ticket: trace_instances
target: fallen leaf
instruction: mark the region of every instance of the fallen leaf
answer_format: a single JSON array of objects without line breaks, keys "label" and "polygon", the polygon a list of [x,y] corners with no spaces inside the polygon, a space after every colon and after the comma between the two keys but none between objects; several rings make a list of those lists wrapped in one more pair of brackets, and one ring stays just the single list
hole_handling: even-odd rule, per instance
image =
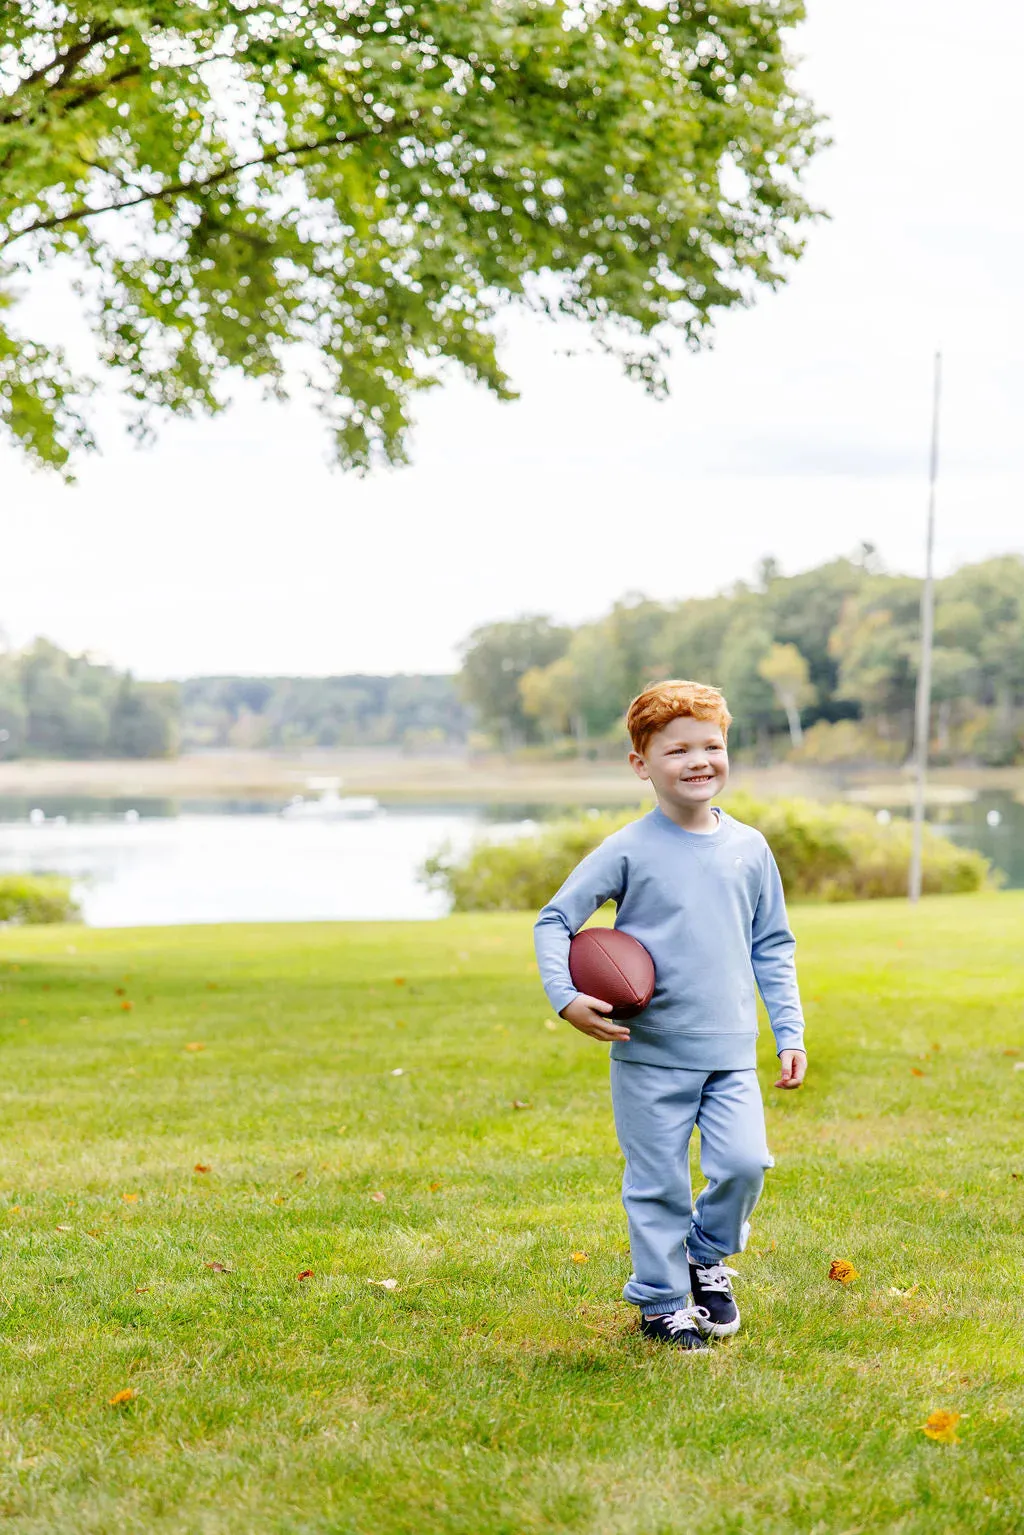
[{"label": "fallen leaf", "polygon": [[127,1011],[133,1009],[133,1004],[131,1000],[126,1000],[121,1002],[121,1009]]},{"label": "fallen leaf", "polygon": [[55,1229],[60,1232],[69,1232],[73,1230],[73,1227],[69,1225],[61,1225],[56,1225]]},{"label": "fallen leaf", "polygon": [[[439,1181],[434,1181],[429,1186],[429,1191],[434,1192],[438,1190],[442,1187],[442,1183]],[[1014,1174],[1015,1178],[1020,1175]]]},{"label": "fallen leaf", "polygon": [[109,1400],[109,1405],[114,1406],[120,1406],[125,1405],[133,1400],[137,1397],[137,1392],[129,1387],[114,1394]]},{"label": "fallen leaf", "polygon": [[205,1174],[211,1172],[211,1165],[199,1163],[196,1163],[193,1170],[198,1174]]},{"label": "fallen leaf", "polygon": [[[17,1204],[10,1207],[10,1210],[15,1213],[20,1212],[22,1207],[18,1204]],[[1014,1176],[1019,1176],[1015,1174]]]},{"label": "fallen leaf", "polygon": [[114,995],[121,997],[125,996],[125,989],[122,987],[116,987]]},{"label": "fallen leaf", "polygon": [[830,1265],[828,1277],[842,1284],[849,1284],[859,1277],[858,1272],[851,1263],[846,1260],[833,1260]]},{"label": "fallen leaf", "polygon": [[406,985],[406,977],[394,977],[394,985]]},{"label": "fallen leaf", "polygon": [[391,1070],[391,1075],[396,1077],[404,1074],[404,1068],[400,1067],[396,1067]]},{"label": "fallen leaf", "polygon": [[589,1254],[583,1251],[574,1251],[571,1255],[572,1261],[581,1264],[589,1261]]},{"label": "fallen leaf", "polygon": [[204,1043],[200,1042],[192,1042],[185,1045],[185,1050],[191,1052],[196,1052],[203,1051],[206,1047]]},{"label": "fallen leaf", "polygon": [[1024,1070],[1024,1062],[1015,1062],[1013,1068],[1015,1072]]},{"label": "fallen leaf", "polygon": [[[1021,1179],[1021,1174],[1018,1172],[1011,1172],[1010,1177],[1017,1180]],[[12,1208],[18,1209],[19,1207],[16,1206]]]},{"label": "fallen leaf", "polygon": [[934,1051],[938,1051],[942,1048],[939,1043],[933,1043],[930,1048]]},{"label": "fallen leaf", "polygon": [[370,1197],[373,1202],[381,1203],[386,1200],[386,1194],[382,1191],[373,1191],[370,1196]]},{"label": "fallen leaf", "polygon": [[135,1287],[135,1293],[139,1294],[146,1293],[150,1293],[151,1287],[147,1286],[141,1287]]},{"label": "fallen leaf", "polygon": [[311,1277],[314,1277],[314,1271],[311,1269],[306,1269],[299,1272],[296,1278],[300,1281],[303,1281]]},{"label": "fallen leaf", "polygon": [[218,983],[212,982],[207,982],[206,984],[208,990],[218,990]]},{"label": "fallen leaf", "polygon": [[392,1291],[398,1288],[398,1281],[393,1278],[386,1278],[382,1280],[369,1279],[367,1282],[373,1285]]},{"label": "fallen leaf", "polygon": [[274,1196],[273,1203],[280,1205],[284,1204],[286,1201],[286,1196],[278,1195]]},{"label": "fallen leaf", "polygon": [[229,1267],[218,1261],[204,1261],[204,1266],[215,1272],[222,1273],[229,1273],[233,1271]]},{"label": "fallen leaf", "polygon": [[911,1067],[911,1073],[917,1077],[922,1077],[926,1074],[922,1070],[916,1067]]},{"label": "fallen leaf", "polygon": [[1015,1048],[1005,1048],[1002,1053],[1007,1056],[1014,1056],[1020,1053],[1019,1049]]},{"label": "fallen leaf", "polygon": [[296,1172],[293,1176],[294,1179],[301,1181],[305,1179],[306,1175],[306,1170],[303,1169]]},{"label": "fallen leaf", "polygon": [[121,1199],[127,1203],[134,1203],[138,1201],[139,1197],[138,1193],[122,1193]]},{"label": "fallen leaf", "polygon": [[960,1419],[960,1413],[938,1410],[930,1414],[921,1430],[932,1440],[945,1443],[957,1443],[956,1427]]},{"label": "fallen leaf", "polygon": [[553,1019],[548,1018],[544,1020],[544,1027],[548,1030],[553,1032],[558,1030],[558,1023]]},{"label": "fallen leaf", "polygon": [[914,1295],[919,1289],[919,1284],[916,1283],[905,1289],[892,1286],[889,1287],[889,1293],[904,1298],[908,1298]]},{"label": "fallen leaf", "polygon": [[517,1100],[513,1100],[512,1106],[514,1110],[523,1110],[531,1108],[532,1105],[528,1102],[515,1099]]}]

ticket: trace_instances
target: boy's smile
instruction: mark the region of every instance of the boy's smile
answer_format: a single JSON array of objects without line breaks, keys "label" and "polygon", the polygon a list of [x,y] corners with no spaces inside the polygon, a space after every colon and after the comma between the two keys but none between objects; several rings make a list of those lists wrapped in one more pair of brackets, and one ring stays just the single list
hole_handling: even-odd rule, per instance
[{"label": "boy's smile", "polygon": [[639,777],[651,782],[662,810],[680,825],[692,830],[712,830],[715,823],[709,804],[726,784],[729,770],[726,742],[719,725],[681,715],[673,719],[648,739],[643,755],[631,750],[628,760]]}]

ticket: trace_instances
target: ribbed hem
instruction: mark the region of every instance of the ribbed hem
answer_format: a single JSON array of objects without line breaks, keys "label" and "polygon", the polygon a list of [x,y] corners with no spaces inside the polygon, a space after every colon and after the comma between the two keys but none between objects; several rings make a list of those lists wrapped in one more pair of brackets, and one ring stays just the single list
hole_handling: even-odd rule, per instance
[{"label": "ribbed hem", "polygon": [[699,1034],[685,1031],[643,1032],[635,1029],[629,1041],[614,1041],[610,1053],[612,1060],[704,1071],[752,1069],[757,1066],[756,1049],[757,1032]]},{"label": "ribbed hem", "polygon": [[644,1303],[639,1306],[642,1316],[651,1316],[661,1314],[666,1312],[686,1308],[690,1303],[690,1292],[684,1296],[670,1300]]}]

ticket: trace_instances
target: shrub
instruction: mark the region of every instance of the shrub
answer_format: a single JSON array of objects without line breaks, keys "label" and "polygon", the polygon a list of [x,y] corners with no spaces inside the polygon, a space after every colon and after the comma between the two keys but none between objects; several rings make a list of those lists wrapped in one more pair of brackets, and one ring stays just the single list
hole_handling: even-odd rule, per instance
[{"label": "shrub", "polygon": [[56,875],[0,874],[0,922],[19,924],[37,924],[80,921],[80,910],[71,895],[71,879]]},{"label": "shrub", "polygon": [[[906,893],[911,845],[911,824],[904,820],[881,825],[868,809],[844,804],[823,805],[804,799],[757,800],[738,793],[727,801],[730,814],[762,831],[771,845],[789,898],[832,902],[898,896]],[[608,835],[645,812],[637,808],[615,813],[591,813],[550,823],[534,835],[503,842],[477,841],[462,858],[453,858],[449,843],[423,864],[420,877],[432,888],[445,890],[455,911],[537,910],[551,898],[573,867]],[[927,825],[924,829],[922,889],[925,894],[970,892],[995,883],[989,862],[976,851],[959,848]]]}]

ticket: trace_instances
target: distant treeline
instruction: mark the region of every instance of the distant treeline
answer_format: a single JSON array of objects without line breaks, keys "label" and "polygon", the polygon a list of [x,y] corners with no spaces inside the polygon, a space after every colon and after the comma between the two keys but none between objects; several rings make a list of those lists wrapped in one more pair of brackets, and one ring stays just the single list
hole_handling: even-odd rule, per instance
[{"label": "distant treeline", "polygon": [[[0,653],[0,756],[163,756],[179,749],[377,746],[416,752],[467,745],[559,755],[619,753],[626,743],[622,716],[630,698],[652,679],[681,676],[721,686],[734,717],[730,746],[764,760],[783,755],[810,762],[903,761],[911,749],[920,640],[920,580],[884,572],[870,544],[855,555],[786,577],[771,558],[762,561],[755,580],[713,597],[664,604],[629,594],[600,619],[572,628],[535,614],[479,627],[463,642],[458,674],[287,678],[199,677],[177,684],[145,683],[40,640],[20,652]],[[1024,555],[1009,555],[959,569],[936,585],[932,731],[932,759],[1002,765],[1024,761]]]},{"label": "distant treeline", "polygon": [[[921,580],[884,572],[873,548],[865,543],[857,553],[787,578],[771,558],[762,561],[754,583],[739,582],[723,595],[662,605],[635,594],[615,604],[607,617],[573,628],[556,625],[543,615],[478,628],[464,644],[460,690],[474,704],[478,721],[507,749],[535,746],[546,751],[597,753],[626,744],[622,715],[629,700],[651,679],[674,677],[700,680],[723,688],[734,718],[729,744],[763,758],[786,754],[808,761],[903,760],[911,750],[920,641]],[[995,766],[1024,760],[1024,556],[1009,555],[962,568],[936,584],[932,751],[936,761],[969,760]]]},{"label": "distant treeline", "polygon": [[20,651],[0,651],[0,757],[100,758],[105,757],[142,758],[174,756],[178,745],[178,687],[172,683],[141,683],[109,666],[70,655],[42,638]]},{"label": "distant treeline", "polygon": [[465,743],[471,726],[472,710],[457,694],[454,677],[443,675],[408,675],[374,676],[357,674],[322,678],[272,678],[202,677],[181,683],[181,736],[185,749],[209,747],[263,748],[286,747],[397,746],[408,751],[427,750]]}]

